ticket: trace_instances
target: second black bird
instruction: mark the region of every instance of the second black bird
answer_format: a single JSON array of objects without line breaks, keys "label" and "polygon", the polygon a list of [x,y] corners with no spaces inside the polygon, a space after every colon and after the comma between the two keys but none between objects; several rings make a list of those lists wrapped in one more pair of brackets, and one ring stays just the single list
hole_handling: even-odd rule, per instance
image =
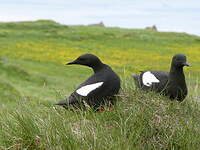
[{"label": "second black bird", "polygon": [[164,95],[169,96],[170,99],[175,99],[179,101],[180,101],[184,100],[187,95],[188,92],[187,87],[185,80],[185,76],[183,71],[183,67],[185,66],[189,66],[188,62],[187,64],[186,56],[181,54],[176,54],[178,55],[173,56],[171,64],[170,72],[158,71],[145,71],[138,75],[133,75],[133,77],[137,86],[143,90],[149,90],[164,94]]}]

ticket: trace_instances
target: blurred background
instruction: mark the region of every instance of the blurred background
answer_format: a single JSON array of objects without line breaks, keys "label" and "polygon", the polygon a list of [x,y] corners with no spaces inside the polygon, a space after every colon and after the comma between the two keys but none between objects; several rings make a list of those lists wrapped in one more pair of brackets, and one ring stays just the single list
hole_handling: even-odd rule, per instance
[{"label": "blurred background", "polygon": [[71,1],[59,0],[58,1],[52,0],[9,0],[4,1],[2,0],[0,2],[0,21],[22,21],[44,19],[50,19],[63,24],[72,25],[84,25],[102,22],[107,26],[111,27],[136,28],[144,28],[148,26],[156,25],[160,31],[165,31],[186,32],[191,34],[200,35],[200,1],[196,0],[192,0],[188,1],[184,0],[155,0],[151,1],[147,0],[97,0],[93,1],[85,0],[75,0]]}]

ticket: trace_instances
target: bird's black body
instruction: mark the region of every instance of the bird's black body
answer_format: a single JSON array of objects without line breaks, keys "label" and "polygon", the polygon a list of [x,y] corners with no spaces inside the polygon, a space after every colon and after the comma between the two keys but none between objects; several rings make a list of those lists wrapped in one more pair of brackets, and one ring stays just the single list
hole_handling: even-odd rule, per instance
[{"label": "bird's black body", "polygon": [[165,87],[168,81],[169,76],[169,72],[159,71],[149,71],[161,82],[157,83],[152,83],[152,85],[150,87],[146,86],[142,83],[142,77],[143,75],[146,71],[142,72],[141,74],[137,75],[133,75],[133,77],[137,86],[141,88],[143,90],[151,90],[157,92],[162,92],[162,91]]},{"label": "bird's black body", "polygon": [[[62,101],[57,104],[62,106],[67,107],[71,105],[75,107],[76,108],[80,108],[84,107],[84,103],[85,101],[88,105],[96,110],[101,106],[107,104],[113,104],[115,100],[113,99],[114,95],[118,93],[120,88],[120,79],[116,73],[107,65],[102,63],[99,59],[99,58],[91,54],[86,54],[81,56],[74,61],[67,64],[78,64],[88,66],[92,68],[94,72],[94,74],[81,84],[79,86],[66,100]],[[100,83],[98,82],[103,82],[103,84],[99,87],[94,90],[93,90],[86,96],[81,95],[77,93],[77,90],[84,86],[89,85],[96,83]]]},{"label": "bird's black body", "polygon": [[146,71],[145,71],[138,75],[133,75],[133,77],[137,86],[143,90],[149,90],[154,91],[158,93],[161,93],[167,96],[171,99],[175,99],[179,101],[180,101],[184,100],[187,95],[188,92],[184,74],[183,69],[184,66],[188,66],[187,62],[186,61],[186,56],[181,54],[178,54],[173,57],[171,65],[170,72],[156,71],[149,71],[152,74],[159,80],[159,83],[152,83],[152,85],[151,86],[147,86],[143,84],[143,82],[142,78],[144,73],[148,71]]}]

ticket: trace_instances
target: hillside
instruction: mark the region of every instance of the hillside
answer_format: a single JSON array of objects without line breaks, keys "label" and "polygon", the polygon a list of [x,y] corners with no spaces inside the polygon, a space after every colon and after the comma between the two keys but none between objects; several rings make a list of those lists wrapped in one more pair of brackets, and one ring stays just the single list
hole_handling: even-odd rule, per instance
[{"label": "hillside", "polygon": [[[96,149],[188,149],[198,149],[200,142],[199,138],[200,134],[200,121],[198,116],[200,115],[199,98],[198,94],[200,90],[198,85],[200,83],[198,79],[200,70],[200,37],[182,33],[157,32],[153,31],[133,29],[110,28],[87,26],[72,26],[62,25],[50,20],[39,20],[32,22],[22,22],[0,23],[0,121],[0,149]],[[119,98],[118,104],[113,111],[102,113],[95,113],[89,110],[85,112],[72,112],[64,110],[60,108],[54,107],[54,103],[68,96],[73,90],[76,87],[92,73],[91,69],[81,66],[64,66],[65,63],[71,61],[83,53],[92,53],[98,55],[104,63],[109,64],[120,76],[123,83]],[[185,72],[189,91],[189,95],[183,103],[171,102],[167,98],[151,93],[145,93],[136,90],[130,75],[130,74],[149,69],[154,70],[169,70],[171,58],[175,53],[182,53],[187,55],[188,61],[193,67],[185,68]]]}]

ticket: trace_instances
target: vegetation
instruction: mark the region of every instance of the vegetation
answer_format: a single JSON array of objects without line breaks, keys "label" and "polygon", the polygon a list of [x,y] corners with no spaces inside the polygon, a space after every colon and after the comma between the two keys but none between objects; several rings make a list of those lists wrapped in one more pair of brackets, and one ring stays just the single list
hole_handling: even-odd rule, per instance
[{"label": "vegetation", "polygon": [[[40,21],[28,22],[0,23],[0,94],[0,149],[53,149],[93,149],[97,150],[108,149],[192,149],[199,149],[200,141],[200,115],[198,78],[200,69],[200,60],[198,56],[200,55],[200,37],[181,33],[168,33],[143,30],[80,26],[70,26],[62,25],[50,20],[38,20]],[[88,111],[67,111],[62,108],[54,106],[54,103],[65,98],[83,81],[92,73],[91,69],[81,66],[64,66],[65,63],[71,61],[83,53],[92,53],[98,55],[102,61],[109,65],[120,75],[122,82],[122,88],[118,96],[118,103],[112,111],[107,111],[103,113],[95,113],[88,108]],[[131,73],[137,73],[141,70],[169,70],[171,58],[175,53],[183,53],[187,55],[188,61],[193,67],[185,68],[185,72],[190,95],[182,103],[171,101],[167,98],[153,93],[147,93],[139,91],[135,88],[133,81],[130,76]]]}]

